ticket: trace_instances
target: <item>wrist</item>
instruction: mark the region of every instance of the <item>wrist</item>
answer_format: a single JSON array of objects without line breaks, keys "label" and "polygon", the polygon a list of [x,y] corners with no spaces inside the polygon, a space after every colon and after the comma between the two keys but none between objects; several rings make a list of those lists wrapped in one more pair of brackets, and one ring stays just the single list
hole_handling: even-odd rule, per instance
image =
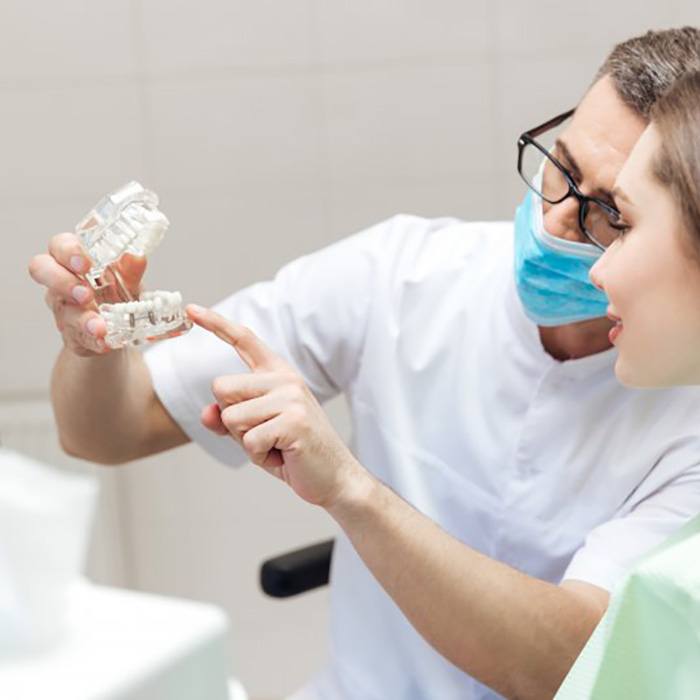
[{"label": "wrist", "polygon": [[381,485],[376,478],[355,459],[351,456],[345,471],[343,484],[331,502],[324,507],[328,513],[339,523],[350,518],[362,517],[375,501],[377,490]]}]

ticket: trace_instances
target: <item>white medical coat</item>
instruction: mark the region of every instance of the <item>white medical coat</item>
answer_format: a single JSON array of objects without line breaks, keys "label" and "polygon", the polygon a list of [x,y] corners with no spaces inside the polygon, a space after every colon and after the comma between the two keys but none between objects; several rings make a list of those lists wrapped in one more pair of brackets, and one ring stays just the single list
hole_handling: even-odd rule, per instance
[{"label": "white medical coat", "polygon": [[[471,547],[535,577],[556,583],[567,577],[586,581],[609,590],[636,558],[700,511],[700,390],[693,388],[639,391],[622,388],[613,376],[615,349],[569,362],[557,362],[543,350],[536,326],[525,317],[513,283],[512,222],[476,223],[398,216],[283,267],[273,281],[258,284],[230,296],[216,307],[221,314],[254,330],[266,343],[296,366],[321,401],[345,391],[350,404],[353,426],[352,448],[361,463],[448,532]],[[294,699],[423,700],[472,700],[499,697],[444,660],[416,633],[343,537],[337,539],[331,574],[331,645],[329,666]],[[199,423],[200,408],[212,401],[211,380],[218,375],[246,371],[229,346],[196,327],[190,334],[155,346],[145,354],[156,391],[166,408],[192,439],[226,464],[243,464],[245,457],[233,440],[207,432]]]}]

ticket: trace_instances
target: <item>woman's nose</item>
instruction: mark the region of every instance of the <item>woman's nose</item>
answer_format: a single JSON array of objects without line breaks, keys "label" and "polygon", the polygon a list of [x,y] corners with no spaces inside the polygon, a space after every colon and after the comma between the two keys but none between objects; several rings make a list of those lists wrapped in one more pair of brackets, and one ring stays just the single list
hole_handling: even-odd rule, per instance
[{"label": "woman's nose", "polygon": [[574,197],[570,197],[557,204],[549,204],[545,203],[544,216],[544,226],[546,231],[550,234],[559,238],[565,239],[577,242],[587,242],[579,226],[579,203]]},{"label": "woman's nose", "polygon": [[603,254],[595,263],[591,268],[589,272],[589,277],[593,285],[601,291],[605,292],[604,285],[604,268],[607,262],[608,254],[606,250]]}]

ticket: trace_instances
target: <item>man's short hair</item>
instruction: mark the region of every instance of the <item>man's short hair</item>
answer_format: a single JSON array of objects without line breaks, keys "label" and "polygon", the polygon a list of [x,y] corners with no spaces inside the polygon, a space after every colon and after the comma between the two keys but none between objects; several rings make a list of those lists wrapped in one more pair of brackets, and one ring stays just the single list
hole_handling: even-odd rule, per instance
[{"label": "man's short hair", "polygon": [[597,73],[594,82],[606,76],[610,76],[618,94],[624,103],[646,120],[649,119],[651,107],[662,94],[681,76],[688,72],[700,70],[700,29],[687,26],[681,28],[648,32],[643,35],[629,39],[615,46]]}]

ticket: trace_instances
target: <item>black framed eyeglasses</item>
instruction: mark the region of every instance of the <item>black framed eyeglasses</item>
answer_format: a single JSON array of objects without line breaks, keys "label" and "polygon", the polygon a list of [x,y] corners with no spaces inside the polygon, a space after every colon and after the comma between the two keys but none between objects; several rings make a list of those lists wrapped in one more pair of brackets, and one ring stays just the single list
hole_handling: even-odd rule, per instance
[{"label": "black framed eyeglasses", "polygon": [[532,191],[549,204],[556,205],[570,197],[575,197],[579,205],[578,225],[585,238],[601,250],[608,248],[620,235],[620,212],[609,203],[599,198],[587,196],[580,191],[571,172],[560,163],[536,138],[558,126],[572,116],[575,110],[572,109],[551,119],[539,126],[525,132],[518,138],[518,173]]}]

